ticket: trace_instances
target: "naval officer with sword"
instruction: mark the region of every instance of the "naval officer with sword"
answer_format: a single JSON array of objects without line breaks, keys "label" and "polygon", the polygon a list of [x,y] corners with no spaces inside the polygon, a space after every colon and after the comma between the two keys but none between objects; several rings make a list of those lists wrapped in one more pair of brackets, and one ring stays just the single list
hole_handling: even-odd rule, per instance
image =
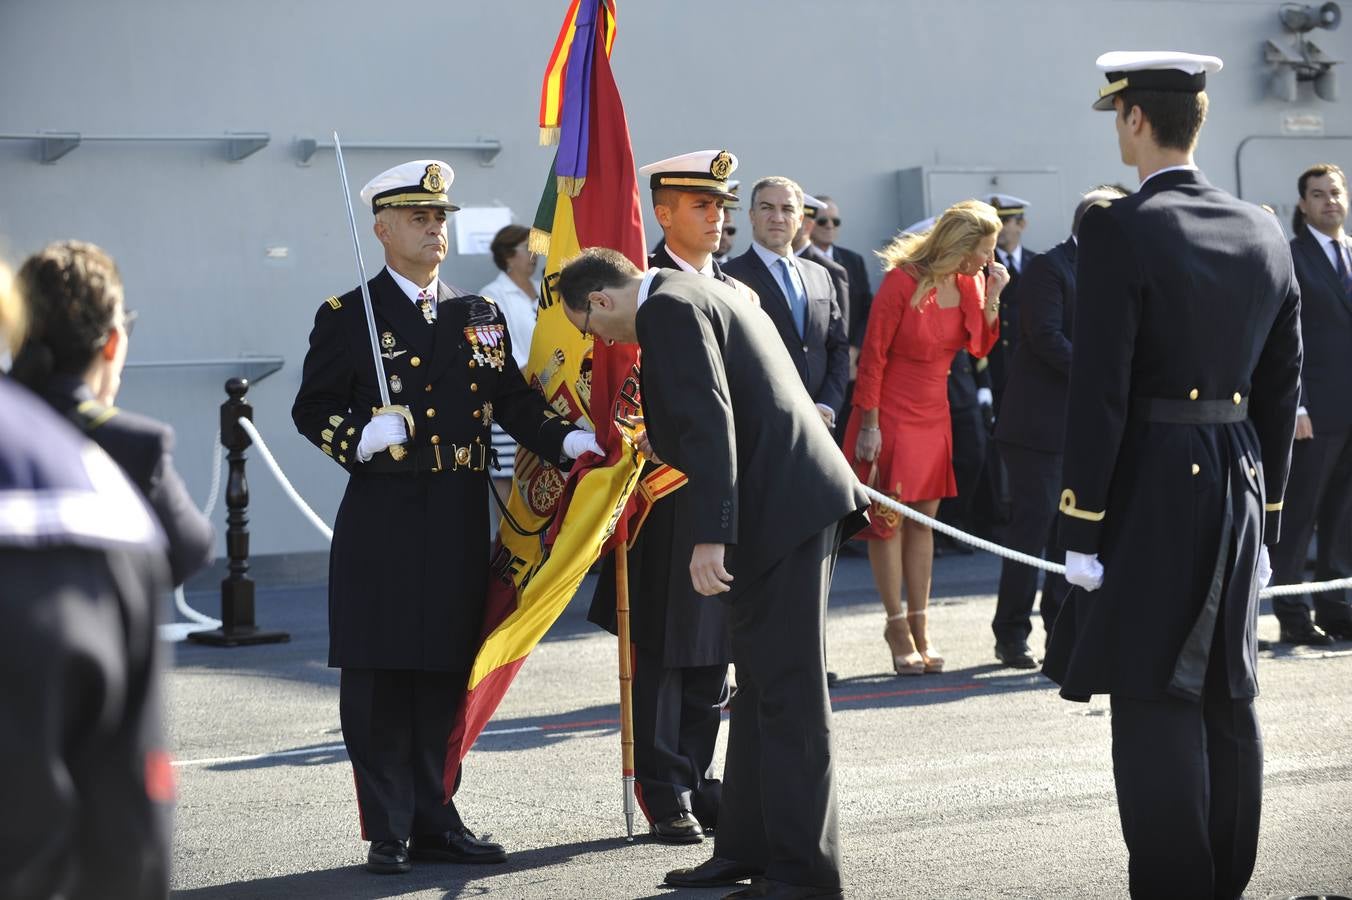
[{"label": "naval officer with sword", "polygon": [[[374,232],[385,250],[385,267],[367,282],[359,248],[360,286],[319,306],[292,415],[298,430],[351,476],[335,519],[329,578],[329,666],[341,668],[340,715],[345,745],[352,760],[363,840],[371,841],[366,867],[381,874],[409,871],[410,859],[453,862],[503,862],[503,846],[478,838],[464,826],[453,801],[444,802],[443,775],[447,741],[478,645],[488,580],[490,423],[495,421],[541,459],[564,463],[586,451],[600,452],[593,435],[558,416],[526,382],[514,362],[505,317],[492,301],[451,288],[437,276],[446,253],[451,167],[438,160],[417,160],[390,169],[369,182],[360,194],[375,216]],[[355,244],[356,228],[339,151]]]}]

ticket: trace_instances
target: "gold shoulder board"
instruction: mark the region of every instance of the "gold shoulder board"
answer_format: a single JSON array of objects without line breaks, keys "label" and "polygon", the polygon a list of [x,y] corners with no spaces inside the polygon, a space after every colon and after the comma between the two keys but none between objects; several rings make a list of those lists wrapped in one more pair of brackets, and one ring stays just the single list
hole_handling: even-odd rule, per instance
[{"label": "gold shoulder board", "polygon": [[340,300],[334,296],[332,296],[326,299],[327,304],[333,309],[337,310],[341,308],[342,304]]}]

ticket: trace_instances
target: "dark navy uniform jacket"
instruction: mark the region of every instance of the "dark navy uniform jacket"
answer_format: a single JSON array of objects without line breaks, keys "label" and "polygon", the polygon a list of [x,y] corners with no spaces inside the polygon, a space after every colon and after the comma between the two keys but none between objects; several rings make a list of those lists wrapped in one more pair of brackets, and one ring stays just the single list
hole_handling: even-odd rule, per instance
[{"label": "dark navy uniform jacket", "polygon": [[405,462],[397,464],[386,450],[362,464],[356,451],[362,431],[380,400],[361,295],[356,289],[319,306],[292,415],[299,432],[351,475],[335,520],[329,575],[330,665],[336,667],[468,672],[479,643],[489,563],[488,478],[491,421],[544,460],[562,460],[562,439],[576,427],[549,407],[542,396],[525,382],[513,359],[505,318],[493,301],[439,284],[435,322],[429,324],[385,268],[368,283],[392,402],[410,407],[416,424]]},{"label": "dark navy uniform jacket", "polygon": [[160,649],[155,632],[157,603],[170,584],[163,539],[151,512],[116,463],[31,393],[0,376],[0,684],[0,792],[4,813],[0,897],[85,899],[167,897],[173,776],[161,728]]},{"label": "dark navy uniform jacket", "polygon": [[1276,544],[1293,436],[1301,367],[1300,296],[1286,240],[1272,215],[1213,187],[1195,170],[1175,170],[1148,179],[1138,193],[1087,211],[1079,235],[1078,289],[1058,535],[1065,550],[1098,554],[1105,570],[1103,586],[1095,592],[1073,590],[1051,636],[1045,670],[1072,700],[1106,692],[1141,699],[1200,697],[1216,629],[1222,627],[1230,695],[1237,699],[1255,696],[1257,585],[1254,575],[1260,542]]},{"label": "dark navy uniform jacket", "polygon": [[172,428],[151,418],[104,405],[93,398],[91,389],[77,378],[57,377],[45,389],[44,398],[59,412],[73,422],[114,459],[143,494],[155,512],[168,542],[170,568],[174,584],[181,584],[205,564],[213,542],[213,531],[209,522],[197,508],[172,462],[174,435]]}]

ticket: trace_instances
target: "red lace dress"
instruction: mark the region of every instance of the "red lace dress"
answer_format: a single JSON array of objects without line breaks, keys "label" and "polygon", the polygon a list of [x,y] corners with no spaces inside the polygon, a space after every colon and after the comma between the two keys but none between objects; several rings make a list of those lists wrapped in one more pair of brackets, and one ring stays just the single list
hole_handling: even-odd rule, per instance
[{"label": "red lace dress", "polygon": [[[985,357],[998,337],[999,319],[988,325],[985,319],[985,277],[957,275],[960,303],[951,309],[939,307],[934,289],[915,307],[911,303],[918,279],[899,267],[887,273],[873,301],[859,363],[852,404],[858,409],[850,419],[843,448],[860,478],[882,492],[905,503],[956,496],[956,484],[952,461],[952,431],[947,391],[947,377],[956,352],[964,347],[975,357]],[[876,464],[856,462],[855,449],[862,417],[858,410],[878,408],[883,447]],[[859,536],[872,539],[890,538],[898,523],[898,514],[875,505],[870,514],[874,524]]]}]

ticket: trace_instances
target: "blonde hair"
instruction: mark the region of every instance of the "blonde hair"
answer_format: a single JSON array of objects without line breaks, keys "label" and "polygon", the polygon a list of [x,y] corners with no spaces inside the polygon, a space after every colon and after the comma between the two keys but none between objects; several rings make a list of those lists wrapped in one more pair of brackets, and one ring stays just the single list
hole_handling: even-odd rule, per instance
[{"label": "blonde hair", "polygon": [[917,287],[911,299],[912,306],[917,306],[941,279],[956,272],[963,258],[972,253],[983,238],[997,234],[1001,228],[1001,222],[993,206],[977,200],[966,200],[949,207],[928,230],[918,233],[901,233],[882,250],[877,252],[885,271],[904,266],[917,278]]},{"label": "blonde hair", "polygon": [[6,357],[6,351],[16,354],[24,336],[25,315],[22,300],[17,290],[12,273],[8,266],[0,261],[0,358]]}]

